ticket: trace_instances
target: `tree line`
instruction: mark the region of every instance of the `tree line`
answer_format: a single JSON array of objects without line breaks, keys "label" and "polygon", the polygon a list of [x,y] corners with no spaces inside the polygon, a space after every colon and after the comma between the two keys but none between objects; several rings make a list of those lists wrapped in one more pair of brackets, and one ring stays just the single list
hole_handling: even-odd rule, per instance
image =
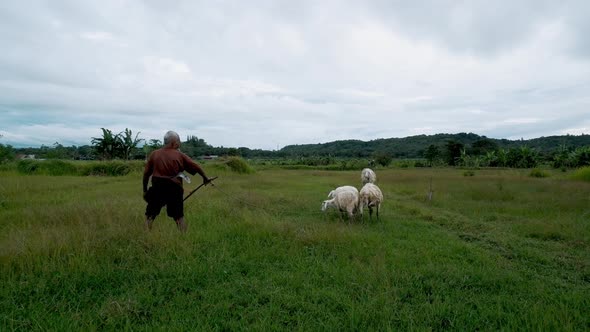
[{"label": "tree line", "polygon": [[[345,140],[319,144],[291,145],[276,151],[238,147],[214,147],[201,138],[190,135],[182,143],[181,150],[194,159],[204,155],[236,156],[267,159],[286,158],[298,160],[310,165],[328,163],[332,160],[346,158],[367,159],[369,164],[389,165],[393,159],[421,159],[426,166],[435,166],[442,165],[476,167],[533,167],[540,163],[549,163],[558,168],[569,167],[576,167],[590,164],[590,135],[571,135],[544,137],[528,140],[519,140],[493,139],[471,133],[420,135],[403,138],[380,139],[369,141]],[[101,136],[91,137],[91,145],[65,147],[57,142],[50,146],[15,149],[8,145],[0,145],[0,161],[13,159],[18,154],[35,154],[37,158],[52,159],[87,159],[92,160],[127,159],[144,159],[154,150],[162,146],[162,140],[139,138],[140,132],[135,133],[128,128],[118,133],[106,128],[101,128]]]}]

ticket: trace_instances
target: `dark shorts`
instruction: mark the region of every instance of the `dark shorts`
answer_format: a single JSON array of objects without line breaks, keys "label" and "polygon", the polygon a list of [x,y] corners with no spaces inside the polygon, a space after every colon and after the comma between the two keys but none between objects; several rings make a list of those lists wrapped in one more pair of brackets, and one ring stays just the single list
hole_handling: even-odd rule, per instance
[{"label": "dark shorts", "polygon": [[160,180],[152,178],[152,185],[148,190],[146,197],[147,205],[145,214],[148,218],[153,219],[158,216],[163,206],[166,206],[168,216],[176,220],[184,216],[183,207],[183,188],[179,185],[166,179]]}]

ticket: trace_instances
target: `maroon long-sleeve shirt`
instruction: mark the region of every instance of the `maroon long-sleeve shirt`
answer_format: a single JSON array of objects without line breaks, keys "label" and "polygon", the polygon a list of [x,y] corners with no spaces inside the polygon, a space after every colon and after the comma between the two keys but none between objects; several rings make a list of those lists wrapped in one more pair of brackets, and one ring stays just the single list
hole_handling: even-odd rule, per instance
[{"label": "maroon long-sleeve shirt", "polygon": [[168,179],[182,186],[182,179],[175,177],[181,172],[186,171],[194,176],[197,173],[205,179],[206,175],[200,165],[190,159],[188,156],[176,149],[166,147],[153,151],[150,155],[144,171],[143,180],[143,190],[146,192],[150,176],[156,178],[161,178]]}]

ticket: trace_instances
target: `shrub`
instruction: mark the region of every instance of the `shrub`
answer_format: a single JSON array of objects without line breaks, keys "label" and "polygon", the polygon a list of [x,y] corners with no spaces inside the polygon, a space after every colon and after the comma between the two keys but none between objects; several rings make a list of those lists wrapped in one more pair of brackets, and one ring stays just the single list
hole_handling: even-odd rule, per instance
[{"label": "shrub", "polygon": [[0,163],[0,171],[13,171],[17,170],[17,165],[18,163],[14,161],[10,161],[12,162],[8,162]]},{"label": "shrub", "polygon": [[35,160],[22,160],[18,162],[17,167],[18,172],[29,175],[37,174],[38,175],[49,175],[53,176],[74,175],[78,175],[78,168],[72,163],[60,160],[39,161]]},{"label": "shrub", "polygon": [[90,176],[121,176],[129,174],[134,168],[134,163],[125,162],[119,161],[98,161],[89,163],[83,165],[81,171],[81,175]]},{"label": "shrub", "polygon": [[381,152],[376,152],[374,155],[375,162],[380,165],[384,167],[386,167],[391,163],[393,159],[390,153],[383,151],[379,151]]},{"label": "shrub", "polygon": [[404,161],[399,162],[398,165],[401,168],[409,168],[411,166],[409,161],[404,160]]},{"label": "shrub", "polygon": [[9,145],[0,144],[0,163],[4,162],[5,161],[9,161],[14,160],[15,156],[14,149]]},{"label": "shrub", "polygon": [[542,178],[549,177],[550,175],[549,173],[543,170],[537,168],[533,168],[535,169],[532,169],[529,175],[529,176],[538,178]]},{"label": "shrub", "polygon": [[47,175],[56,176],[71,175],[94,176],[119,176],[126,175],[133,171],[139,171],[143,170],[144,161],[135,161],[131,162],[119,161],[100,161],[79,163],[60,160],[21,160],[16,164],[16,168],[19,173],[30,175]]},{"label": "shrub", "polygon": [[72,175],[77,175],[78,171],[77,167],[72,163],[60,160],[52,160],[40,162],[39,173],[47,175],[55,176]]},{"label": "shrub", "polygon": [[230,169],[231,170],[238,173],[247,174],[254,173],[254,169],[243,159],[239,157],[230,157],[226,163],[226,164]]},{"label": "shrub", "polygon": [[539,162],[539,155],[537,151],[533,149],[526,146],[522,146],[518,148],[512,148],[508,151],[507,156],[506,166],[516,168],[531,168],[536,166]]},{"label": "shrub", "polygon": [[464,174],[462,175],[467,176],[474,176],[475,174],[475,172],[471,170],[468,170],[462,173]]},{"label": "shrub", "polygon": [[571,176],[571,178],[576,180],[589,181],[590,183],[590,167],[584,167],[577,169]]},{"label": "shrub", "polygon": [[39,165],[39,162],[32,160],[20,160],[17,164],[17,170],[19,173],[26,174],[34,174],[37,169]]}]

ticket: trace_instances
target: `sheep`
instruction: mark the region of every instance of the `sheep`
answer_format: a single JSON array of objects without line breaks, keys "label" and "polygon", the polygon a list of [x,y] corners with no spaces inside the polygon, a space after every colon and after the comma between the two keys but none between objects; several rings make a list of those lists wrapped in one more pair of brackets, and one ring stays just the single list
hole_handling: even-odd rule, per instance
[{"label": "sheep", "polygon": [[359,207],[361,218],[362,218],[364,208],[368,207],[370,215],[370,219],[372,219],[373,206],[376,208],[376,215],[378,220],[379,218],[380,205],[383,201],[383,195],[379,187],[371,183],[366,183],[361,189],[359,196]]},{"label": "sheep", "polygon": [[337,208],[339,211],[348,213],[348,215],[351,221],[354,219],[354,214],[358,211],[359,198],[359,194],[358,190],[354,187],[350,186],[342,186],[344,187],[339,187],[329,193],[328,197],[332,199],[323,201],[321,210],[324,212],[330,207]]},{"label": "sheep", "polygon": [[371,169],[370,168],[366,168],[362,170],[361,175],[361,180],[363,185],[365,185],[367,183],[375,183],[376,181],[376,176],[375,172]]},{"label": "sheep", "polygon": [[328,198],[334,198],[334,196],[337,192],[344,191],[356,191],[358,194],[358,189],[352,186],[343,186],[336,188],[337,189],[331,191],[328,195]]}]

